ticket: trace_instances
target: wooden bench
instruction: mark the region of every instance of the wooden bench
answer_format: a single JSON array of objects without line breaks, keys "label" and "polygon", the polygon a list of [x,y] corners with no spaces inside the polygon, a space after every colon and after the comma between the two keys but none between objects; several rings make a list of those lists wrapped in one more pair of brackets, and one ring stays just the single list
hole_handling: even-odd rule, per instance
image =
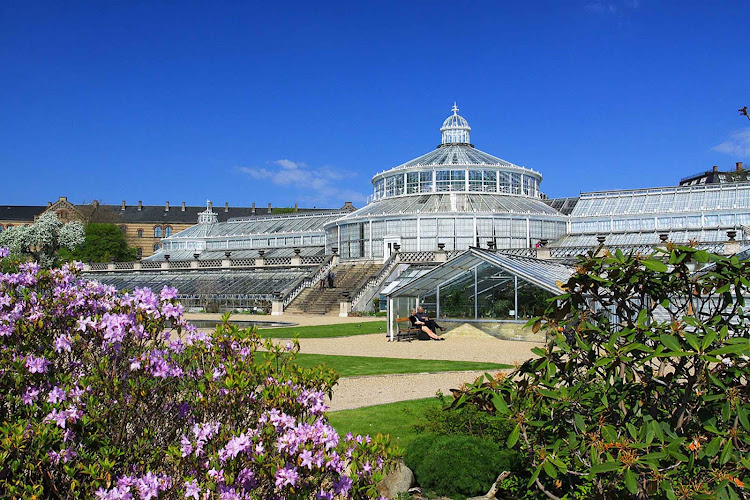
[{"label": "wooden bench", "polygon": [[396,324],[398,328],[393,340],[399,341],[403,340],[407,341],[411,341],[417,339],[420,332],[421,332],[421,328],[413,326],[409,318],[405,316],[405,318],[396,318]]}]

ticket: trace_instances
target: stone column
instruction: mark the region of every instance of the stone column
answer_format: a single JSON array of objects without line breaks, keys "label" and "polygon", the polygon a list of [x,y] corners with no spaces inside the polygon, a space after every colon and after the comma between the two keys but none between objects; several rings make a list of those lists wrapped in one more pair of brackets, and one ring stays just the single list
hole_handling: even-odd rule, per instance
[{"label": "stone column", "polygon": [[259,256],[254,260],[255,264],[255,267],[265,267],[266,263],[264,256],[265,252],[265,250],[259,250],[258,252]]},{"label": "stone column", "polygon": [[349,295],[349,292],[342,292],[340,299],[340,308],[339,317],[348,317],[350,312],[352,311],[352,307]]},{"label": "stone column", "polygon": [[447,254],[445,250],[444,251],[445,244],[443,243],[439,243],[438,246],[438,250],[434,252],[434,261],[438,263],[442,263],[447,261]]},{"label": "stone column", "polygon": [[338,252],[338,247],[332,247],[332,250],[333,254],[331,263],[332,267],[338,266],[340,258],[337,252]]},{"label": "stone column", "polygon": [[728,240],[725,242],[723,251],[724,255],[734,255],[740,251],[740,244],[735,239],[737,232],[734,230],[727,231]]},{"label": "stone column", "polygon": [[164,256],[166,260],[161,263],[161,269],[170,269],[170,264],[169,262],[170,256],[171,255],[167,254]]},{"label": "stone column", "polygon": [[291,258],[291,266],[301,266],[302,264],[302,259],[300,256],[301,249],[297,248],[293,250],[295,255]]},{"label": "stone column", "polygon": [[222,259],[221,264],[222,268],[227,268],[231,267],[231,261],[230,257],[231,255],[231,251],[226,251],[225,254],[225,258]]},{"label": "stone column", "polygon": [[193,269],[198,269],[199,267],[199,263],[198,259],[200,254],[196,253],[193,254],[194,259],[195,260],[191,261],[190,267]]}]

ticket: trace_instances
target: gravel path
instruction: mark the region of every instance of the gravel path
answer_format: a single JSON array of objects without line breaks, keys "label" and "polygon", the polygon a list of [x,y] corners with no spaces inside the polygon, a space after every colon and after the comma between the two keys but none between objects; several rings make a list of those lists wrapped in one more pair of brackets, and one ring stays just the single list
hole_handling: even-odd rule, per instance
[{"label": "gravel path", "polygon": [[408,400],[425,398],[435,396],[438,391],[449,395],[451,389],[458,389],[465,383],[471,383],[478,377],[483,375],[485,371],[465,371],[463,372],[452,372],[385,375],[341,378],[334,389],[333,400],[326,401],[332,411],[343,410]]},{"label": "gravel path", "polygon": [[[529,350],[538,344],[529,342],[500,340],[488,336],[473,338],[446,336],[446,341],[387,342],[384,333],[349,337],[314,339],[300,339],[301,353],[383,357],[413,359],[454,360],[515,364],[523,362],[534,355]],[[459,389],[462,384],[472,382],[485,371],[456,372],[384,375],[341,378],[334,388],[333,398],[329,405],[333,411],[434,396],[439,391],[449,395],[450,389]]]}]

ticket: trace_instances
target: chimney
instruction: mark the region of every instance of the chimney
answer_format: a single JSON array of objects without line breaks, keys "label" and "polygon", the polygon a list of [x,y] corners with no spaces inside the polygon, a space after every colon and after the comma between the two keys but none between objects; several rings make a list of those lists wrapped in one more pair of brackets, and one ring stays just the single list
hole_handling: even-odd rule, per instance
[{"label": "chimney", "polygon": [[181,210],[183,213],[186,209],[186,206],[184,201],[182,202],[181,203]]},{"label": "chimney", "polygon": [[212,212],[213,210],[213,202],[210,202],[209,200],[209,208]]},{"label": "chimney", "polygon": [[255,214],[256,212],[256,206],[254,202],[253,201],[251,209],[251,213]]},{"label": "chimney", "polygon": [[714,172],[718,172],[718,166],[714,165],[712,171]]},{"label": "chimney", "polygon": [[125,210],[126,208],[126,202],[124,199],[121,203],[121,210]]},{"label": "chimney", "polygon": [[61,196],[59,197],[59,201],[67,201],[67,197]]},{"label": "chimney", "polygon": [[295,203],[294,208],[295,212],[299,211],[298,210],[298,203]]},{"label": "chimney", "polygon": [[268,212],[269,214],[272,213],[272,207],[271,203],[268,203]]},{"label": "chimney", "polygon": [[229,207],[228,202],[225,202],[224,213],[225,211],[225,213],[229,211]]},{"label": "chimney", "polygon": [[165,211],[169,212],[169,201],[166,201],[165,204]]},{"label": "chimney", "polygon": [[52,202],[47,202],[47,206],[48,208],[52,206]]},{"label": "chimney", "polygon": [[141,211],[142,209],[142,202],[140,199],[138,202],[138,209],[136,210]]},{"label": "chimney", "polygon": [[739,172],[743,171],[743,162],[736,162],[736,171]]},{"label": "chimney", "polygon": [[347,201],[342,208],[344,210],[354,211],[355,209],[355,208],[352,203],[353,202]]}]

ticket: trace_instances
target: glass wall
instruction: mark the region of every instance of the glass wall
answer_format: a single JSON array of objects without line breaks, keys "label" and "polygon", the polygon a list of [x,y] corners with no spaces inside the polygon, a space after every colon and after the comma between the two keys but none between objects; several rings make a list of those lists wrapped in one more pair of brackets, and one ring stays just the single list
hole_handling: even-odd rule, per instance
[{"label": "glass wall", "polygon": [[410,170],[410,171],[392,174],[374,181],[373,200],[402,195],[435,192],[463,192],[467,191],[493,193],[497,192],[514,194],[538,198],[540,194],[539,184],[540,180],[537,176],[525,173],[500,171],[496,169],[472,169],[461,168],[420,171]]},{"label": "glass wall", "polygon": [[516,276],[485,262],[454,277],[448,282],[439,286],[439,290],[420,298],[420,303],[430,315],[443,319],[476,320],[527,320],[539,314],[553,295],[546,291]]},{"label": "glass wall", "polygon": [[[438,249],[438,244],[444,244],[445,251],[464,250],[471,246],[487,247],[489,241],[493,241],[497,249],[530,248],[542,239],[553,240],[566,234],[566,222],[557,220],[543,220],[510,216],[500,217],[459,217],[447,214],[442,217],[409,217],[356,222],[340,225],[340,253],[343,259],[366,258],[382,258],[384,254],[384,237],[399,237],[402,252],[422,251],[434,251]],[[370,225],[372,225],[372,235],[370,235]]]}]

